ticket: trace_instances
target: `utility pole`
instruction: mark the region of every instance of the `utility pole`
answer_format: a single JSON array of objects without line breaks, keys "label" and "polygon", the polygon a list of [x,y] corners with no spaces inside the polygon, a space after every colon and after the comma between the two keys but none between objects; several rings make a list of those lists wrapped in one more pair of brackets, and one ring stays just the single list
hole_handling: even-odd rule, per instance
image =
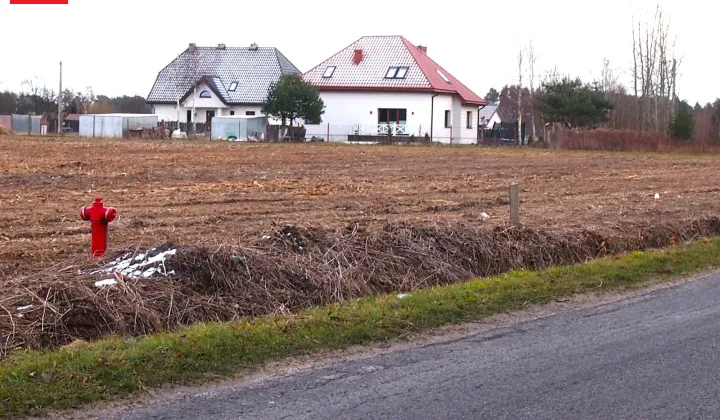
[{"label": "utility pole", "polygon": [[63,106],[62,102],[63,102],[62,79],[62,61],[60,61],[60,71],[59,90],[57,99],[58,101],[58,126],[57,130],[58,134],[62,134],[63,114]]}]

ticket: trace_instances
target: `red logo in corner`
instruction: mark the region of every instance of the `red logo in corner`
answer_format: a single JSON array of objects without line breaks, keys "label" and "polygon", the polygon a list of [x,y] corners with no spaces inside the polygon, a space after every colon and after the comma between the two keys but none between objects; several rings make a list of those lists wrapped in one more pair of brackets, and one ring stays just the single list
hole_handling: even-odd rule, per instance
[{"label": "red logo in corner", "polygon": [[17,4],[46,4],[44,5],[53,4],[63,4],[67,5],[69,0],[10,0],[10,5]]}]

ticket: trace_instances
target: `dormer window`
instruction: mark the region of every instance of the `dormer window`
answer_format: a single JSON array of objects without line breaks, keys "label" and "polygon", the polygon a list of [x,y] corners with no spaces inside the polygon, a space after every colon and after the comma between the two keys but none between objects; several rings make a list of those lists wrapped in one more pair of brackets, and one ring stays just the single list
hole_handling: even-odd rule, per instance
[{"label": "dormer window", "polygon": [[210,91],[208,90],[204,90],[200,93],[199,97],[202,98],[210,98],[212,97]]},{"label": "dormer window", "polygon": [[385,76],[386,79],[404,79],[408,71],[408,67],[390,67],[387,72]]},{"label": "dormer window", "polygon": [[436,71],[441,78],[447,83],[449,84],[451,83],[450,81],[445,74],[438,69],[436,69]]},{"label": "dormer window", "polygon": [[331,78],[336,68],[336,66],[328,66],[325,71],[323,75],[323,78]]},{"label": "dormer window", "polygon": [[238,86],[238,82],[232,82],[229,88],[229,91],[232,92],[236,91],[236,90]]}]

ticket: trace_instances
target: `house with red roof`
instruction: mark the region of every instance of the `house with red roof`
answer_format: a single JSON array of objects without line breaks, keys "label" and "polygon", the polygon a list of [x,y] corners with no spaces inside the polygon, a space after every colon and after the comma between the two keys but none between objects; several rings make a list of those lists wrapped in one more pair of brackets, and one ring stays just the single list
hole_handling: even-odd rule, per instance
[{"label": "house with red roof", "polygon": [[486,102],[428,56],[426,47],[415,45],[402,36],[367,36],[361,38],[304,74],[303,78],[317,88],[326,106],[322,125],[306,125],[307,136],[329,137],[330,141],[344,140],[361,136],[407,136],[424,137],[426,133],[436,142],[452,144],[473,144],[477,143],[478,111]]}]

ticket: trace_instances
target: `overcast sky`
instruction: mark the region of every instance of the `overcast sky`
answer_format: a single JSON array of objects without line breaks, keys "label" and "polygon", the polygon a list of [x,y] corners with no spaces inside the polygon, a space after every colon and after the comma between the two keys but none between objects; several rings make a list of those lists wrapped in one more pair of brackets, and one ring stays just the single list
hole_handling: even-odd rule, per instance
[{"label": "overcast sky", "polygon": [[[90,85],[96,94],[117,95],[147,95],[158,72],[191,42],[204,45],[246,46],[254,42],[260,45],[278,47],[303,73],[364,35],[403,35],[413,43],[427,45],[431,57],[479,95],[484,96],[490,87],[500,88],[517,81],[517,51],[533,39],[537,56],[536,75],[556,65],[560,71],[589,81],[598,77],[606,56],[628,86],[632,56],[632,19],[644,13],[651,19],[657,0],[608,0],[593,2],[573,0],[505,0],[501,1],[451,0],[395,0],[331,1],[317,0],[293,1],[277,0],[269,1],[205,0],[190,3],[180,0],[70,0],[68,6],[9,5],[9,0],[0,0],[0,90],[20,90],[22,80],[35,77],[57,90],[59,60],[64,62],[64,87],[82,91]],[[720,11],[720,3],[710,0],[659,1],[671,23],[671,33],[677,37],[677,54],[683,58],[678,86],[680,95],[691,102],[709,102],[720,96],[717,52],[707,45],[714,41],[716,30],[714,24]]]}]

